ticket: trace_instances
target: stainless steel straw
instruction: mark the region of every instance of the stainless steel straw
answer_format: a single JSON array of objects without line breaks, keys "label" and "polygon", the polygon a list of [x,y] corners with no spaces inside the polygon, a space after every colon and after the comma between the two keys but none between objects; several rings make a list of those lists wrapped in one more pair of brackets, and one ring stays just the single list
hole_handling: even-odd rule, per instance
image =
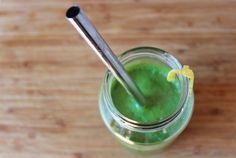
[{"label": "stainless steel straw", "polygon": [[106,66],[112,73],[115,77],[129,93],[131,95],[141,104],[145,104],[145,99],[139,89],[131,79],[118,59],[114,54],[103,38],[101,36],[96,30],[94,26],[91,23],[81,8],[77,5],[69,8],[66,13],[66,16],[69,21],[76,29],[87,43],[94,51],[100,58]]}]

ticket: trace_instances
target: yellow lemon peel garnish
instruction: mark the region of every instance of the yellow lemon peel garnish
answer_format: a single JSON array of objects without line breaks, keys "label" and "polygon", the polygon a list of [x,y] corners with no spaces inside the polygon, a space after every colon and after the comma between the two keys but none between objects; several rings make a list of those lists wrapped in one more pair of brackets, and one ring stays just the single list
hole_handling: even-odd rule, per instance
[{"label": "yellow lemon peel garnish", "polygon": [[188,68],[190,67],[186,65],[184,65],[182,69],[183,70],[178,69],[174,69],[169,72],[167,76],[167,80],[169,81],[173,81],[175,78],[176,74],[178,74],[182,75],[186,77],[190,80],[189,85],[189,89],[191,94],[193,90],[194,76],[194,74],[192,70],[193,69]]}]

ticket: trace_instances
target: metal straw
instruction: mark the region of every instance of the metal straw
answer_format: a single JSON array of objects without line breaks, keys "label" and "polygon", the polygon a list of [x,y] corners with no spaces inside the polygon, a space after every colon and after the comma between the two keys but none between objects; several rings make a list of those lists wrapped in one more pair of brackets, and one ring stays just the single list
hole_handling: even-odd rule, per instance
[{"label": "metal straw", "polygon": [[87,43],[94,51],[100,58],[106,66],[112,73],[115,77],[122,85],[128,92],[131,95],[141,104],[145,104],[145,99],[139,89],[131,79],[118,59],[114,54],[103,38],[101,36],[96,30],[80,7],[76,5],[69,8],[66,13],[66,16],[69,21],[76,29]]}]

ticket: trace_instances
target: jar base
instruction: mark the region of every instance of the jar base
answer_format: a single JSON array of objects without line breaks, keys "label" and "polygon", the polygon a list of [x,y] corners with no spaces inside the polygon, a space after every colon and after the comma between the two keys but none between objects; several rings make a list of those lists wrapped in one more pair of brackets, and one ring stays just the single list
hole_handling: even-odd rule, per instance
[{"label": "jar base", "polygon": [[[182,118],[184,121],[178,131],[172,135],[161,142],[146,144],[136,143],[124,137],[119,133],[115,132],[115,129],[111,127],[112,121],[113,121],[111,117],[109,117],[109,113],[103,104],[101,104],[102,102],[102,98],[100,101],[99,107],[100,113],[104,122],[105,122],[106,126],[113,135],[118,141],[119,143],[125,147],[133,152],[138,153],[142,153],[144,154],[156,152],[160,152],[164,150],[169,146],[170,146],[175,139],[182,133],[188,124],[191,118],[193,110],[193,104],[194,100],[193,95],[189,98],[187,108],[182,112],[187,114],[184,115],[184,118]],[[107,118],[111,118],[110,120]]]}]

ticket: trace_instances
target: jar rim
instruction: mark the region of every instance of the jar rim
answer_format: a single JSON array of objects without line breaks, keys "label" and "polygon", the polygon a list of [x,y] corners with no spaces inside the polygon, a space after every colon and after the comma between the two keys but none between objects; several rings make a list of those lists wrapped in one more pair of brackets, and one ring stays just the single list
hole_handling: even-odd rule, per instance
[{"label": "jar rim", "polygon": [[[125,127],[131,130],[138,131],[157,131],[167,127],[168,126],[170,126],[174,121],[180,117],[182,113],[189,94],[188,80],[187,78],[182,76],[178,76],[181,80],[183,82],[181,86],[181,97],[177,110],[171,114],[171,115],[164,119],[165,120],[154,122],[156,123],[146,124],[140,123],[131,119],[130,119],[119,112],[114,105],[112,99],[110,92],[112,79],[114,77],[110,71],[108,70],[105,75],[103,83],[104,88],[103,89],[104,97],[107,103],[106,105],[109,111],[115,120]],[[181,69],[182,67],[181,63],[173,56],[171,55],[167,52],[158,48],[152,47],[136,47],[125,52],[119,56],[119,59],[122,64],[124,64],[130,60],[131,60],[136,57],[142,57],[152,56],[159,59],[160,60],[173,68],[177,69]]]}]

